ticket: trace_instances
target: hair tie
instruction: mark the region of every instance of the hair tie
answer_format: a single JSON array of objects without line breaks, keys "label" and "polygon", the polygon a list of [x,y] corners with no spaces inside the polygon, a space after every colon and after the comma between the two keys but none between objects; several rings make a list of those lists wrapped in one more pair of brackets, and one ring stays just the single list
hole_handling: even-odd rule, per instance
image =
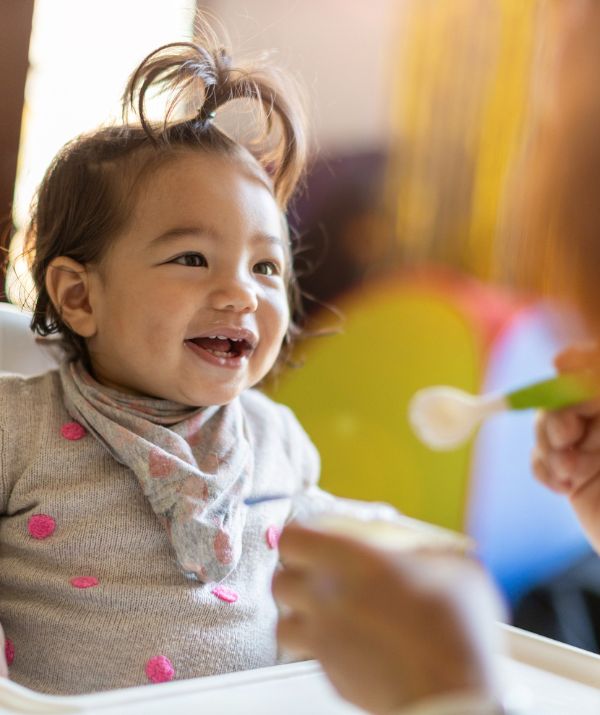
[{"label": "hair tie", "polygon": [[196,119],[202,123],[206,123],[215,119],[216,115],[216,110],[212,109],[208,112],[204,104],[202,107],[200,107],[197,113]]}]

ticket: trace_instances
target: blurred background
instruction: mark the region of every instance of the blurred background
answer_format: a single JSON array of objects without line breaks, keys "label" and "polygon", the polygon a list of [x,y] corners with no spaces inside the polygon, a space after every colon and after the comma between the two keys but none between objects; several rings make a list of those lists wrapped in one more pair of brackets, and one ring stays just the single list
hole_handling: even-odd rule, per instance
[{"label": "blurred background", "polygon": [[[544,99],[544,85],[561,28],[561,3],[550,0],[320,0],[319,4],[287,0],[0,0],[0,93],[4,113],[0,125],[0,215],[9,227],[4,245],[11,258],[1,299],[27,309],[31,286],[20,253],[19,239],[37,185],[56,151],[74,135],[120,118],[120,95],[130,72],[146,54],[167,41],[190,40],[204,12],[216,16],[228,32],[235,57],[271,50],[274,61],[296,76],[306,88],[312,131],[312,155],[306,183],[289,210],[308,331],[333,333],[301,342],[295,356],[302,367],[287,370],[265,387],[272,396],[292,407],[322,453],[322,486],[339,495],[391,502],[406,514],[474,535],[480,556],[512,607],[515,624],[591,650],[600,651],[600,569],[566,501],[537,485],[529,469],[529,455],[533,442],[532,413],[508,414],[491,419],[468,445],[452,452],[431,452],[417,441],[407,423],[407,404],[417,388],[444,383],[473,392],[505,390],[551,374],[554,353],[581,333],[575,317],[515,287],[507,249],[515,235],[511,208],[532,122]],[[22,369],[27,361],[20,355],[16,365],[1,357],[2,370]],[[0,356],[5,356],[11,333],[0,330]]]}]

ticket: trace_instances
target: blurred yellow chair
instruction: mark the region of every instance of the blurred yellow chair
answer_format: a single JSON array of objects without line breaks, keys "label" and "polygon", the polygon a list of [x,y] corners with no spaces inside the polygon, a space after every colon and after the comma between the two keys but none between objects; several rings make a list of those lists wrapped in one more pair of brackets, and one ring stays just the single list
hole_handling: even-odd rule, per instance
[{"label": "blurred yellow chair", "polygon": [[341,334],[310,339],[299,352],[304,364],[283,374],[269,391],[272,397],[292,408],[318,447],[322,460],[322,487],[334,493],[353,498],[388,501],[409,515],[458,530],[464,527],[471,454],[471,444],[454,452],[434,453],[418,442],[407,423],[407,406],[415,390],[433,384],[450,384],[475,393],[480,388],[485,363],[486,337],[477,322],[464,308],[464,301],[436,283],[395,280],[376,287],[357,290],[336,303],[344,316]]}]

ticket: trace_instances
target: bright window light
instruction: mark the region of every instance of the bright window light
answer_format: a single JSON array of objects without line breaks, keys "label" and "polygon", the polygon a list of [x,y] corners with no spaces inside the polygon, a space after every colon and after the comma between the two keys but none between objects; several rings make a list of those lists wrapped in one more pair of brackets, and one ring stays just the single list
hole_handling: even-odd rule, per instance
[{"label": "bright window light", "polygon": [[[47,167],[62,145],[79,134],[120,118],[120,97],[130,73],[147,54],[161,45],[175,41],[186,41],[192,39],[196,3],[192,0],[57,0],[36,0],[29,56],[30,66],[27,81],[13,209],[13,219],[18,230],[26,226],[31,201]],[[7,280],[7,293],[12,302],[23,305],[32,288],[26,269],[18,258],[21,243],[18,232],[11,247],[12,264]]]}]

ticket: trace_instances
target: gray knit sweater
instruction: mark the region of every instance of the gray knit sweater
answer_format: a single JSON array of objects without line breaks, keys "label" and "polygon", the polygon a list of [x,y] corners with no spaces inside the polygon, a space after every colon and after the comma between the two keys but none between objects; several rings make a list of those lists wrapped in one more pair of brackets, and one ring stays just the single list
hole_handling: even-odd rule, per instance
[{"label": "gray knit sweater", "polygon": [[[73,421],[64,408],[58,372],[54,371],[32,378],[0,377],[0,621],[8,640],[9,677],[18,683],[46,693],[72,694],[215,674],[272,665],[278,660],[274,631],[277,614],[271,595],[271,578],[278,561],[276,537],[289,515],[289,501],[271,501],[250,508],[244,533],[242,558],[236,569],[222,584],[203,584],[181,572],[164,529],[147,502],[133,473],[110,456],[105,448],[88,433],[81,437],[77,430],[60,428]],[[255,456],[252,495],[315,488],[319,469],[318,453],[290,411],[253,390],[241,396]]]}]

